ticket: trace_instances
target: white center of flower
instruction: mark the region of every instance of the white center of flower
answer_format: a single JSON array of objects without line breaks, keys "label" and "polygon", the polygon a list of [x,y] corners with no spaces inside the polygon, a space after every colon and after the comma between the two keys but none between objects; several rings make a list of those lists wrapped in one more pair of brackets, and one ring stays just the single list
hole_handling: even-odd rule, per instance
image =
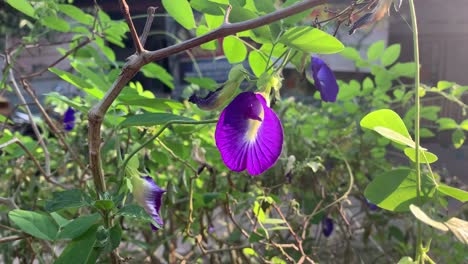
[{"label": "white center of flower", "polygon": [[[248,121],[248,127],[245,135],[245,139],[250,142],[254,142],[257,136],[259,128],[262,123],[262,121],[261,121],[249,118]],[[263,120],[264,116],[264,113],[263,108],[258,115],[258,117],[262,120]]]}]

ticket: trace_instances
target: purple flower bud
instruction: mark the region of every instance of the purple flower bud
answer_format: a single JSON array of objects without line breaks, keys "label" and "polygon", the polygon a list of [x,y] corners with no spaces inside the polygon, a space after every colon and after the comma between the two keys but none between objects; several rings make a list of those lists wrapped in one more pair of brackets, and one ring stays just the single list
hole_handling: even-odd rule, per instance
[{"label": "purple flower bud", "polygon": [[332,233],[334,229],[334,224],[332,219],[328,217],[324,217],[322,220],[322,232],[325,237],[329,237]]},{"label": "purple flower bud", "polygon": [[63,119],[63,127],[65,131],[70,131],[74,128],[75,124],[75,111],[72,107],[68,107],[64,114]]},{"label": "purple flower bud", "polygon": [[315,86],[320,93],[322,100],[326,102],[335,102],[337,97],[338,92],[339,90],[337,82],[333,72],[325,62],[321,59],[312,55],[309,71],[306,73],[313,78]]},{"label": "purple flower bud", "polygon": [[[132,177],[133,191],[133,195],[137,203],[145,209],[145,210],[153,219],[161,228],[164,223],[159,214],[162,201],[162,195],[167,191],[160,188],[154,181],[152,177],[148,176],[136,176]],[[158,230],[158,227],[152,224],[150,225],[154,231]]]}]

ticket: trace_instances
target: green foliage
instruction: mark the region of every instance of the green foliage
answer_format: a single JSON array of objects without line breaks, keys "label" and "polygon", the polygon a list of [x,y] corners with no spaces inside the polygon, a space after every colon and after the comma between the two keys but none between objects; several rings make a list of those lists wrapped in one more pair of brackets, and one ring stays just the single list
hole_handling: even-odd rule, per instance
[{"label": "green foliage", "polygon": [[[416,176],[413,170],[405,168],[403,169],[398,169],[386,172],[375,177],[369,184],[365,190],[364,194],[371,202],[386,210],[400,212],[405,211],[409,211],[409,205],[417,202],[416,189]],[[422,186],[422,199],[427,200],[433,196],[435,187],[434,183],[427,177],[423,177]]]},{"label": "green foliage", "polygon": [[195,28],[195,21],[192,9],[189,2],[186,0],[163,0],[162,3],[165,9],[171,17],[172,17],[180,24],[185,28],[189,30]]},{"label": "green foliage", "polygon": [[41,213],[23,210],[17,209],[10,211],[8,215],[11,221],[17,225],[21,230],[37,238],[47,240],[55,240],[57,235],[58,230],[58,226],[52,217],[48,215]]},{"label": "green foliage", "polygon": [[32,5],[26,0],[6,0],[6,2],[14,8],[32,18],[35,18],[35,11]]},{"label": "green foliage", "polygon": [[[101,133],[102,166],[108,191],[98,194],[90,178],[87,130],[87,113],[104,95],[118,77],[123,63],[117,61],[112,46],[125,47],[128,25],[123,21],[113,20],[100,9],[81,9],[61,1],[7,1],[8,4],[26,15],[33,29],[23,39],[24,43],[40,44],[41,36],[66,33],[72,40],[57,50],[68,57],[69,67],[51,66],[48,71],[80,91],[79,95],[70,98],[55,92],[46,95],[44,107],[59,117],[52,122],[61,130],[61,114],[70,106],[76,110],[76,128],[58,135],[42,120],[36,120],[49,151],[51,175],[43,175],[22,148],[15,144],[2,147],[0,157],[7,162],[0,166],[7,176],[0,187],[1,196],[13,197],[12,204],[31,211],[16,209],[10,211],[6,220],[0,216],[3,225],[9,225],[34,237],[0,248],[5,258],[24,254],[26,260],[36,258],[43,263],[92,263],[109,261],[109,253],[120,245],[121,256],[137,263],[158,252],[158,258],[175,259],[170,250],[180,238],[192,252],[187,261],[202,259],[205,250],[218,250],[212,261],[224,261],[230,257],[227,247],[234,247],[239,259],[277,263],[300,262],[303,253],[293,247],[283,248],[277,245],[296,245],[290,229],[300,236],[304,253],[321,261],[356,254],[345,249],[356,241],[362,248],[361,261],[370,263],[382,257],[376,247],[385,249],[388,259],[395,260],[412,253],[414,216],[394,213],[410,211],[416,201],[416,174],[408,166],[416,161],[415,143],[410,133],[414,122],[413,91],[407,81],[414,76],[414,62],[398,62],[402,48],[398,43],[385,48],[384,42],[372,43],[363,59],[357,50],[343,45],[341,41],[324,31],[299,23],[311,13],[307,11],[265,26],[224,37],[221,47],[230,65],[248,61],[249,70],[240,67],[230,72],[226,83],[219,83],[204,76],[185,78],[191,88],[212,90],[231,85],[233,98],[242,82],[250,92],[273,86],[271,106],[281,120],[285,132],[283,152],[277,164],[262,175],[255,178],[228,170],[222,162],[213,136],[219,111],[204,112],[183,99],[159,98],[139,81],[129,82],[103,118]],[[338,81],[340,89],[336,103],[327,103],[305,96],[280,99],[282,70],[292,64],[300,73],[309,66],[311,53],[328,54],[338,52],[357,66],[371,70],[361,79]],[[446,199],[468,200],[467,192],[445,184],[448,174],[430,166],[431,162],[439,165],[437,156],[421,146],[418,157],[423,167],[421,208],[416,218],[432,226],[442,223],[460,242],[447,236],[435,238],[430,249],[436,251],[452,245],[441,259],[463,259],[464,248],[457,247],[463,242],[464,221],[439,219],[436,212],[445,212]],[[298,0],[288,0],[281,4],[271,0],[179,0],[175,1],[163,0],[162,4],[172,18],[189,32],[201,36],[222,25],[228,4],[233,6],[229,22],[234,23],[254,18],[294,4]],[[159,226],[143,207],[136,205],[131,193],[140,191],[132,185],[130,178],[148,174],[166,191],[160,213],[167,226]],[[440,118],[441,107],[427,105],[422,108],[423,118],[431,124],[419,132],[434,139],[439,131],[449,131],[457,148],[463,146],[468,120],[460,121],[450,117]],[[468,88],[446,81],[441,81],[434,87],[421,86],[419,93],[422,97],[432,93],[463,105],[461,98]],[[46,156],[36,137],[23,135],[8,126],[2,132],[1,144],[17,137],[44,167]],[[141,69],[142,76],[159,80],[168,87],[177,91],[172,73],[153,61]],[[331,238],[323,238],[320,231],[323,217],[334,219],[335,230]],[[54,249],[64,249],[58,257],[39,240],[48,240]],[[218,40],[200,46],[211,51],[218,49]],[[359,234],[347,223],[350,218],[359,226]],[[372,211],[367,202],[375,204],[384,210]],[[158,227],[158,232],[150,232],[149,222]],[[404,153],[408,159],[393,165]],[[1,236],[14,235],[8,230],[2,230]],[[413,261],[406,256],[400,263]],[[24,50],[14,49],[20,56]],[[360,212],[353,216],[355,207]],[[393,221],[398,216],[398,227]]]},{"label": "green foliage", "polygon": [[231,36],[228,36],[223,39],[223,50],[226,57],[229,62],[229,63],[233,64],[238,63],[244,61],[247,55],[247,49],[244,43],[239,39],[235,37]]},{"label": "green foliage", "polygon": [[283,34],[279,40],[279,42],[296,49],[306,52],[327,54],[339,52],[345,48],[342,43],[334,37],[320,30],[314,28],[303,26],[290,28]]},{"label": "green foliage", "polygon": [[58,211],[58,210],[70,208],[78,208],[90,205],[91,201],[90,197],[82,191],[78,189],[66,190],[68,191],[56,192],[53,193],[53,199],[46,201],[45,209],[50,212]]},{"label": "green foliage", "polygon": [[56,264],[77,263],[95,263],[98,258],[100,253],[96,247],[95,249],[96,239],[96,234],[97,226],[94,226],[85,233],[79,237],[71,241],[64,250],[58,258],[54,263]]}]

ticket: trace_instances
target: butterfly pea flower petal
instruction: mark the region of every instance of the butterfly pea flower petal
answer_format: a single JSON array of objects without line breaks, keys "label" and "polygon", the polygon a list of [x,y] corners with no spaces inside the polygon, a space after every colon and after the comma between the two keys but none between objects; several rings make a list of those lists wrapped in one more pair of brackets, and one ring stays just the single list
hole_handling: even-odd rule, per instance
[{"label": "butterfly pea flower petal", "polygon": [[325,237],[329,237],[332,233],[334,229],[334,224],[332,219],[328,217],[324,217],[322,220],[322,232]]},{"label": "butterfly pea flower petal", "polygon": [[72,107],[68,107],[64,114],[63,119],[63,127],[65,131],[72,131],[75,125],[75,111]]},{"label": "butterfly pea flower petal", "polygon": [[[160,210],[162,202],[162,196],[166,191],[158,186],[154,181],[152,177],[148,176],[132,176],[133,191],[133,195],[136,202],[145,209],[145,210],[161,228],[163,225],[163,221],[160,216]],[[158,227],[152,224],[150,225],[154,231],[158,230]]]},{"label": "butterfly pea flower petal", "polygon": [[215,136],[216,144],[220,152],[222,158],[227,167],[234,171],[239,172],[247,169],[248,173],[252,175],[257,175],[262,173],[274,165],[278,159],[282,150],[283,138],[283,129],[280,121],[272,109],[267,105],[266,101],[262,95],[251,92],[243,92],[238,95],[222,112],[216,127]]},{"label": "butterfly pea flower petal", "polygon": [[334,73],[324,61],[318,57],[312,56],[310,70],[309,75],[312,75],[313,80],[316,87],[319,91],[321,96],[321,99],[326,102],[335,102],[336,100],[339,89]]}]

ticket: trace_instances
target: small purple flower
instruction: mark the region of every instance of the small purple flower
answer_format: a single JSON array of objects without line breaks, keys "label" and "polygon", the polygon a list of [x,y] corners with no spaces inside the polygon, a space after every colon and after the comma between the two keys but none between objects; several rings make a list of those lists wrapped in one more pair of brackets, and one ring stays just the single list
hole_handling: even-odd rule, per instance
[{"label": "small purple flower", "polygon": [[334,224],[332,219],[328,217],[324,217],[322,220],[322,232],[325,237],[329,237],[332,233],[334,229]]},{"label": "small purple flower", "polygon": [[208,229],[208,233],[211,233],[215,232],[215,228],[214,227],[210,225]]},{"label": "small purple flower", "polygon": [[380,207],[379,207],[375,204],[371,203],[370,201],[366,199],[366,203],[370,211],[376,211],[380,209]]},{"label": "small purple flower", "polygon": [[[161,227],[163,226],[163,221],[159,214],[162,201],[162,195],[167,191],[160,188],[154,181],[152,177],[148,176],[132,176],[133,194],[134,198],[138,204],[144,208],[146,212],[150,215],[157,224]],[[152,224],[151,226],[154,231],[158,230],[158,227]]]},{"label": "small purple flower", "polygon": [[247,169],[248,173],[252,175],[257,175],[262,173],[274,165],[279,157],[282,149],[283,139],[283,129],[279,119],[271,108],[269,108],[265,99],[261,94],[256,94],[252,92],[243,92],[238,95],[222,112],[216,127],[215,136],[216,144],[221,154],[222,159],[228,168],[234,171],[239,172]]},{"label": "small purple flower", "polygon": [[68,107],[64,114],[63,119],[63,127],[65,131],[70,131],[74,128],[75,124],[75,111],[72,107]]},{"label": "small purple flower", "polygon": [[335,102],[338,92],[338,85],[335,77],[333,72],[323,60],[317,57],[312,56],[310,68],[308,74],[312,76],[315,86],[320,93],[322,100],[326,102]]}]

